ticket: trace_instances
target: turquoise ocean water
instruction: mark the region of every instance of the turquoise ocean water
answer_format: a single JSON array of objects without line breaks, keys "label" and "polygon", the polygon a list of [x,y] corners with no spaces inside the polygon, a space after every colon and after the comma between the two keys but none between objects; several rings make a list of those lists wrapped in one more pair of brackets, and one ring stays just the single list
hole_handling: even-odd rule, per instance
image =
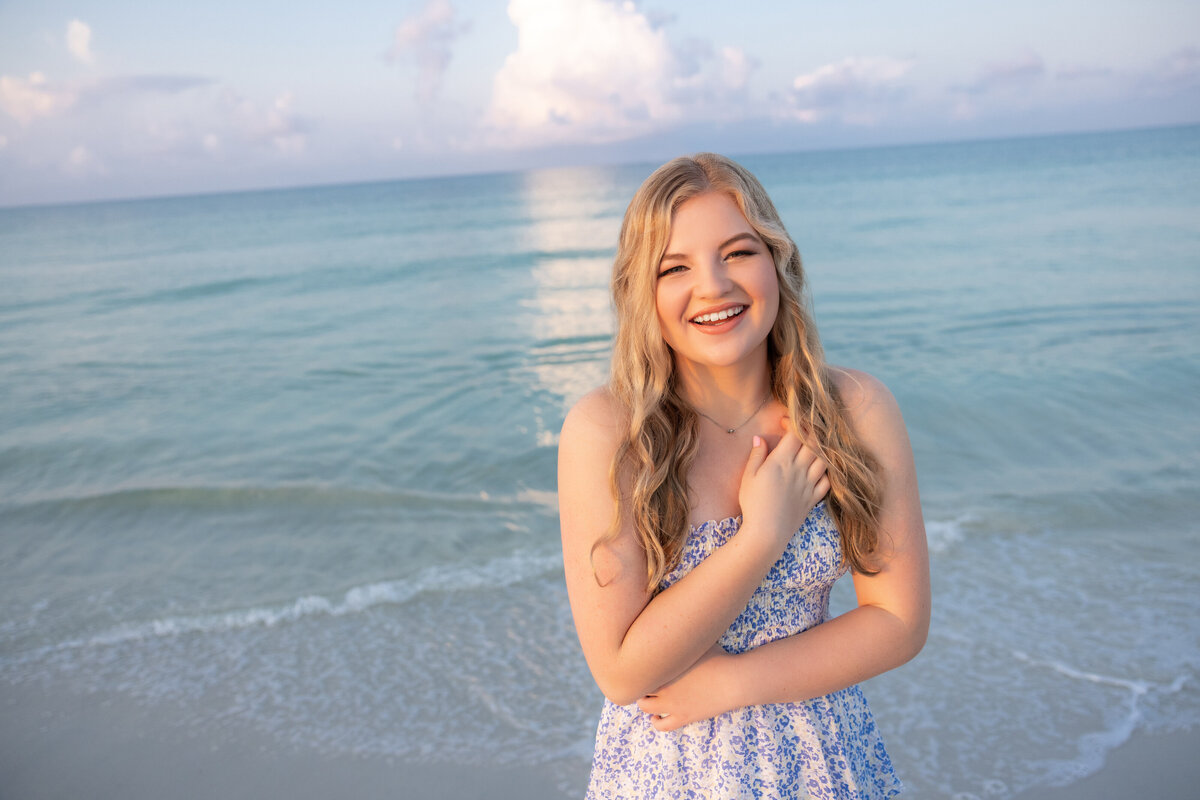
[{"label": "turquoise ocean water", "polygon": [[[581,794],[600,698],[579,655],[562,584],[555,490],[556,435],[567,407],[606,375],[610,316],[606,284],[622,209],[653,164],[0,211],[0,697],[34,684],[171,708],[187,726],[249,725],[284,747],[412,761],[530,766],[560,776],[566,798]],[[817,316],[830,360],[877,374],[900,399],[915,447],[932,550],[935,607],[930,642],[917,660],[865,687],[901,775],[917,798],[1007,798],[1029,786],[1067,782],[1102,765],[1105,753],[1137,731],[1168,732],[1200,725],[1200,127],[744,158],[773,196],[809,267]]]}]

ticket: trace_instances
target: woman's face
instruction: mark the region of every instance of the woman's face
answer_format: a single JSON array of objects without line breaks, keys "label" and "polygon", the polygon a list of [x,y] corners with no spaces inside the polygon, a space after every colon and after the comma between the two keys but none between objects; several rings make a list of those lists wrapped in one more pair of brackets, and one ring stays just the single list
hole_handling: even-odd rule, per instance
[{"label": "woman's face", "polygon": [[693,362],[696,366],[727,367],[765,354],[766,341],[777,316],[779,301],[778,280],[772,255],[731,197],[721,192],[707,192],[683,202],[674,212],[669,242],[657,270],[656,305],[662,336],[677,358]]}]

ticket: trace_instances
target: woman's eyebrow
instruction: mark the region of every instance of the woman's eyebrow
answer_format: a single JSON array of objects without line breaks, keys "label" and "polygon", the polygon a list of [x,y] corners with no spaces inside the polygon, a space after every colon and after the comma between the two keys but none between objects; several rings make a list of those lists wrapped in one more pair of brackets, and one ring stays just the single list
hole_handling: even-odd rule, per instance
[{"label": "woman's eyebrow", "polygon": [[[720,244],[717,249],[722,250],[735,242],[744,239],[749,239],[756,242],[761,242],[761,238],[751,232],[742,232],[731,237]],[[670,260],[685,260],[687,255],[678,253],[667,253],[662,256],[659,263]]]}]

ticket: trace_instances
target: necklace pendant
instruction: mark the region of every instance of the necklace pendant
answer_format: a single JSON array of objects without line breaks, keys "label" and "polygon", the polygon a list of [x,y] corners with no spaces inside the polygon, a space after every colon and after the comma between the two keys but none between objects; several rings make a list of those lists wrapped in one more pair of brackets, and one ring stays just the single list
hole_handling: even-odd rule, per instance
[{"label": "necklace pendant", "polygon": [[726,431],[728,434],[732,434],[736,432],[734,431],[737,429],[731,428]]}]

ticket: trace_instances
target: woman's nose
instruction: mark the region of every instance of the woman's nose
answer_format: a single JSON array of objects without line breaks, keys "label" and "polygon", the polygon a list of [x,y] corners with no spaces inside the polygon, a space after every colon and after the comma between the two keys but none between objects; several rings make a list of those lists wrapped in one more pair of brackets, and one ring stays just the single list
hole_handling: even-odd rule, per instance
[{"label": "woman's nose", "polygon": [[703,297],[719,297],[726,293],[732,286],[727,267],[722,261],[717,260],[700,267],[697,271],[697,293]]}]

